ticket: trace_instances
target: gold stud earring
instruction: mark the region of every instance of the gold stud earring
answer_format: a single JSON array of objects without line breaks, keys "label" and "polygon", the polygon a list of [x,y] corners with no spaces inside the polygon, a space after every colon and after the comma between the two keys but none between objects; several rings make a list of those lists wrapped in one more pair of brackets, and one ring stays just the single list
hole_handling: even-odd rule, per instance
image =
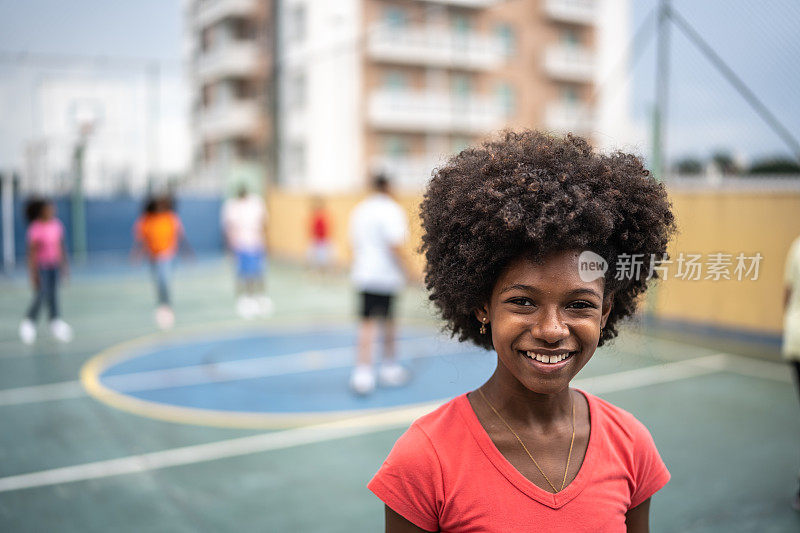
[{"label": "gold stud earring", "polygon": [[482,320],[482,322],[479,332],[481,335],[485,335],[487,333],[486,324],[486,319],[485,316]]}]

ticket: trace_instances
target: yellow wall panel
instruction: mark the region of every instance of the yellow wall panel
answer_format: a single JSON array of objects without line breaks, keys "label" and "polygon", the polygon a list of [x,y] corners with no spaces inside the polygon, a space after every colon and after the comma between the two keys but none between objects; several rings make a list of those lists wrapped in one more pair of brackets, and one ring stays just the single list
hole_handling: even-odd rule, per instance
[{"label": "yellow wall panel", "polygon": [[[777,193],[730,191],[719,192],[670,191],[679,231],[669,250],[673,261],[681,254],[702,254],[703,273],[700,281],[676,280],[677,263],[669,265],[667,279],[660,283],[651,300],[655,314],[664,318],[771,333],[779,332],[782,324],[782,281],[785,256],[793,239],[800,234],[800,192]],[[270,192],[268,199],[270,222],[268,239],[272,250],[279,255],[297,260],[304,260],[310,243],[309,223],[312,203],[312,195],[275,190]],[[336,264],[343,266],[349,262],[349,247],[347,241],[347,225],[350,212],[365,195],[328,195],[324,199],[330,217]],[[733,263],[729,268],[732,279],[738,252],[750,256],[758,252],[763,256],[757,280],[706,280],[707,255],[718,252],[733,254]],[[405,195],[397,198],[408,214],[411,236],[406,248],[418,272],[422,272],[423,260],[416,252],[420,243],[421,230],[418,213],[421,195]]]}]

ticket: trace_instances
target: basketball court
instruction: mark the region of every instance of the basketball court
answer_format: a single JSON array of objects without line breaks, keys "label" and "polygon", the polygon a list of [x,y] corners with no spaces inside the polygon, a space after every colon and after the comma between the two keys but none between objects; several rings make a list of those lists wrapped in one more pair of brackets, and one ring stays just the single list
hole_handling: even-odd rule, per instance
[{"label": "basketball court", "polygon": [[[75,340],[65,346],[49,339],[44,327],[35,346],[21,345],[15,331],[30,294],[23,273],[0,280],[0,461],[0,531],[382,531],[383,506],[365,486],[410,421],[457,395],[476,388],[492,373],[494,355],[443,336],[422,290],[409,289],[400,300],[399,354],[415,378],[406,388],[379,389],[369,397],[355,397],[346,387],[355,349],[354,298],[344,275],[322,279],[287,265],[273,265],[269,282],[277,313],[270,320],[246,321],[235,318],[229,264],[213,257],[180,266],[174,286],[177,326],[170,333],[157,333],[152,322],[153,293],[146,270],[118,264],[78,268],[62,292],[63,316],[75,327]],[[800,461],[800,410],[788,369],[778,361],[774,348],[662,334],[631,324],[617,341],[599,350],[574,384],[634,413],[650,429],[673,479],[652,499],[652,532],[787,532],[800,530],[800,515],[789,507]],[[763,349],[767,358],[750,357]]]}]

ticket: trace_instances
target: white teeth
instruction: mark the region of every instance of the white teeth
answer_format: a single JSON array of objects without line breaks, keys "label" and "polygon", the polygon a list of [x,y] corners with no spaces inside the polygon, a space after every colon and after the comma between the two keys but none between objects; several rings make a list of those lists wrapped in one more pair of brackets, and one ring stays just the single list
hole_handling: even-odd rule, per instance
[{"label": "white teeth", "polygon": [[528,357],[535,360],[545,363],[551,364],[559,362],[569,357],[570,353],[552,356],[534,353],[536,352],[527,351],[523,353]]}]

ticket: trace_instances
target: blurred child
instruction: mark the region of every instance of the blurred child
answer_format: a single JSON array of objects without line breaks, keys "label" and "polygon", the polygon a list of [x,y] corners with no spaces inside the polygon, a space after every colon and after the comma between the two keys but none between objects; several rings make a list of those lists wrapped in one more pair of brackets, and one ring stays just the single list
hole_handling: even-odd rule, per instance
[{"label": "blurred child", "polygon": [[174,211],[171,198],[164,196],[147,200],[141,215],[134,225],[134,255],[138,256],[143,251],[149,260],[157,292],[157,301],[158,305],[155,315],[157,326],[163,330],[169,329],[174,325],[175,317],[171,304],[170,291],[170,282],[174,259],[181,243],[188,249],[182,223]]},{"label": "blurred child", "polygon": [[308,254],[309,261],[311,268],[320,274],[324,274],[330,268],[331,258],[330,227],[329,216],[322,199],[318,197],[313,199],[312,212],[309,226],[311,243]]},{"label": "blurred child", "polygon": [[[784,323],[782,353],[784,357],[791,366],[795,375],[798,392],[800,392],[800,237],[796,237],[792,244],[786,259],[784,280],[785,284],[784,299]],[[800,484],[794,497],[793,506],[795,510],[800,511]]]},{"label": "blurred child", "polygon": [[21,340],[26,344],[32,344],[36,339],[37,334],[36,323],[43,300],[47,306],[50,322],[50,329],[53,337],[62,342],[69,342],[73,335],[72,328],[60,318],[58,304],[58,277],[67,275],[67,256],[64,246],[64,227],[56,215],[55,205],[49,200],[33,199],[26,207],[26,217],[29,223],[27,232],[28,254],[28,263],[31,282],[36,294],[19,329]]},{"label": "blurred child", "polygon": [[236,196],[227,200],[222,207],[221,220],[226,246],[236,256],[237,268],[236,278],[238,298],[236,307],[239,315],[247,319],[271,315],[273,307],[271,299],[267,296],[264,275],[266,263],[265,234],[268,215],[263,199],[259,196],[248,191],[247,187],[241,185]]}]

